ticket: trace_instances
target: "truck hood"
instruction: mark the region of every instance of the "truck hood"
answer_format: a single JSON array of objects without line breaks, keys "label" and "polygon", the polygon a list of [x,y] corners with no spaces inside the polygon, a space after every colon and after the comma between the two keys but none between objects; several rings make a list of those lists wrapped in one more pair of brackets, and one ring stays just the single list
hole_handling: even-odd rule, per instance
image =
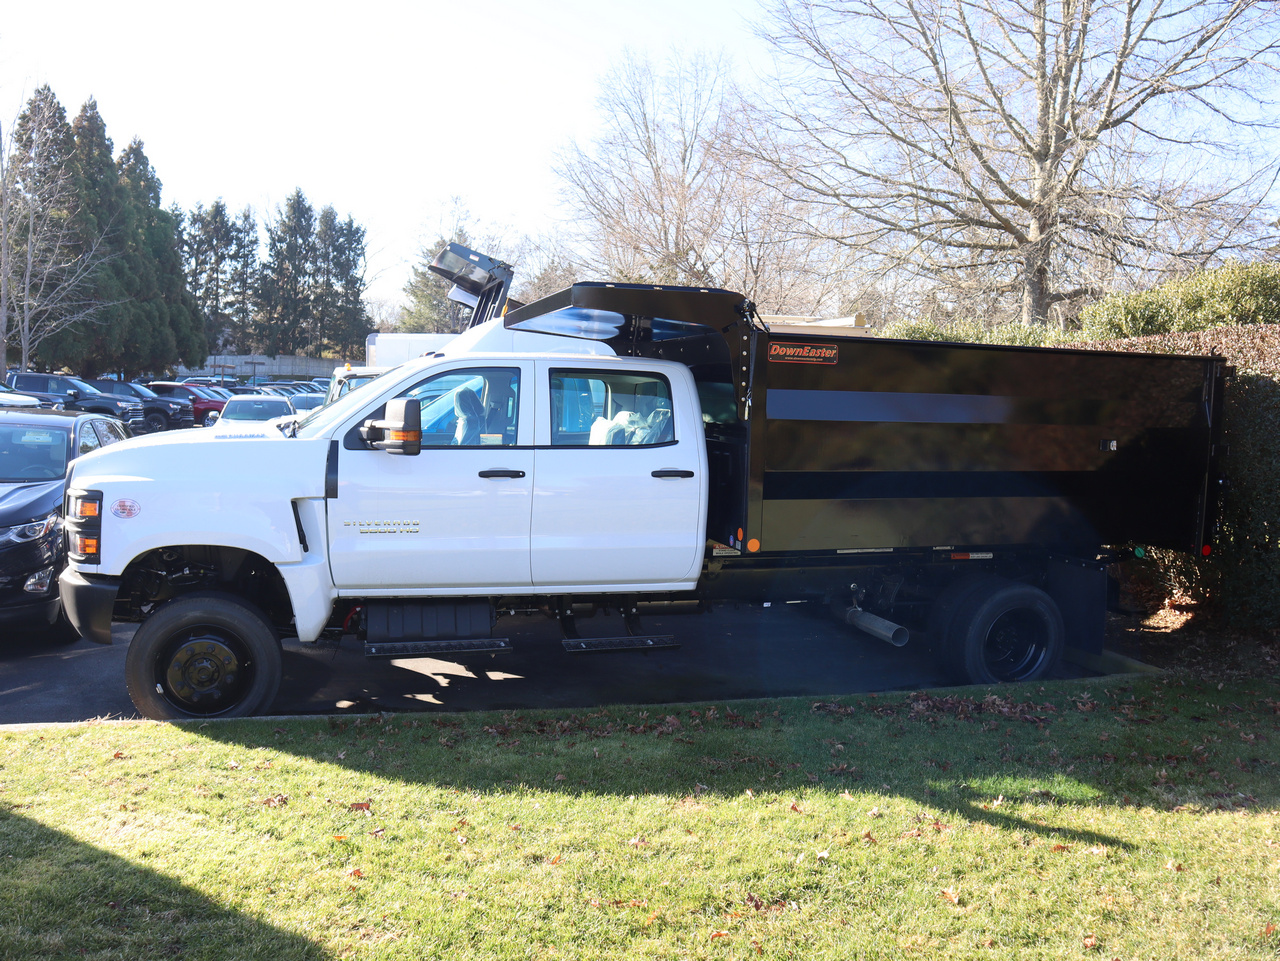
[{"label": "truck hood", "polygon": [[329,442],[327,438],[291,439],[268,427],[260,436],[232,434],[216,435],[206,428],[179,431],[169,431],[136,437],[84,455],[73,462],[70,486],[92,489],[98,482],[119,481],[122,489],[134,482],[141,487],[157,481],[170,483],[189,494],[205,491],[256,499],[284,496],[291,498],[324,497],[325,468]]}]

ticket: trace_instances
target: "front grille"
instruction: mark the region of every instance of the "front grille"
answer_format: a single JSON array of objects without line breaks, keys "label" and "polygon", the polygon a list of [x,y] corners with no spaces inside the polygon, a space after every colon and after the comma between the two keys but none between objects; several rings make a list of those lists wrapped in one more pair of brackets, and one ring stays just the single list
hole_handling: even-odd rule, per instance
[{"label": "front grille", "polygon": [[145,422],[145,414],[144,407],[140,404],[131,404],[126,406],[120,418],[130,425]]}]

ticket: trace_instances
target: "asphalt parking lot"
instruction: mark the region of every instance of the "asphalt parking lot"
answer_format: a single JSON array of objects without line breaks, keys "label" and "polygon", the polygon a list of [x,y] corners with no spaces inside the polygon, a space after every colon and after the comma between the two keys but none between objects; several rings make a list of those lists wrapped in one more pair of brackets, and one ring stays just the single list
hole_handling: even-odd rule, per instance
[{"label": "asphalt parking lot", "polygon": [[[669,650],[566,654],[555,622],[539,617],[501,619],[498,633],[511,638],[513,652],[460,658],[367,659],[355,638],[322,648],[285,640],[284,679],[270,713],[280,715],[363,713],[382,711],[466,711],[490,709],[577,709],[616,703],[666,703],[776,696],[824,696],[945,686],[949,682],[918,638],[899,649],[844,626],[806,606],[725,606],[705,614],[646,618],[645,627],[652,634],[673,634],[682,646]],[[0,724],[66,722],[138,716],[124,688],[124,657],[133,626],[116,625],[111,647],[84,642],[52,647],[39,633],[0,640]],[[583,636],[610,636],[625,633],[617,616],[581,621]],[[1086,669],[1067,663],[1059,676],[1080,676]]]}]

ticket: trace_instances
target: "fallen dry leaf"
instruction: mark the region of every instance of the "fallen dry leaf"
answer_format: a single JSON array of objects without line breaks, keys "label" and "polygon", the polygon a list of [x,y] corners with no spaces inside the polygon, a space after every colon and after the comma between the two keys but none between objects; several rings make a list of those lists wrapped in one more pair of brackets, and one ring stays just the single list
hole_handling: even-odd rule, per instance
[{"label": "fallen dry leaf", "polygon": [[232,760],[228,762],[227,766],[229,769],[236,770],[240,769],[241,766],[239,762],[235,760]]},{"label": "fallen dry leaf", "polygon": [[1070,846],[1066,844],[1058,843],[1052,846],[1051,851],[1054,852],[1060,852],[1069,850]]},{"label": "fallen dry leaf", "polygon": [[284,806],[288,801],[288,796],[281,793],[276,795],[265,798],[260,802],[265,806],[274,807]]},{"label": "fallen dry leaf", "polygon": [[871,844],[877,843],[870,829],[866,829],[861,836],[863,840]]},{"label": "fallen dry leaf", "polygon": [[347,835],[333,835],[332,838],[336,841],[343,841],[347,839]]},{"label": "fallen dry leaf", "polygon": [[1083,946],[1087,949],[1096,949],[1098,946],[1098,940],[1094,934],[1086,934],[1083,939]]},{"label": "fallen dry leaf", "polygon": [[628,841],[628,845],[638,848],[643,845],[647,844],[647,840],[642,836],[637,835]]},{"label": "fallen dry leaf", "polygon": [[798,803],[793,802],[790,807],[792,811],[803,814],[802,809],[798,805]]},{"label": "fallen dry leaf", "polygon": [[559,864],[562,860],[562,855],[556,855],[551,859],[549,863],[553,865]]},{"label": "fallen dry leaf", "polygon": [[950,903],[958,905],[960,898],[959,888],[953,887],[941,889],[941,895]]},{"label": "fallen dry leaf", "polygon": [[371,806],[370,802],[353,802],[348,805],[348,809],[351,811],[371,812]]},{"label": "fallen dry leaf", "polygon": [[113,759],[125,759],[127,756],[122,750],[117,750],[112,755]]},{"label": "fallen dry leaf", "polygon": [[354,868],[347,872],[347,876],[350,877],[359,879],[364,877],[362,870],[358,868]]},{"label": "fallen dry leaf", "polygon": [[1166,869],[1181,873],[1184,869],[1182,864],[1178,863],[1171,859],[1166,864]]},{"label": "fallen dry leaf", "polygon": [[730,933],[726,930],[715,930],[711,935],[712,940],[723,937],[728,937]]}]

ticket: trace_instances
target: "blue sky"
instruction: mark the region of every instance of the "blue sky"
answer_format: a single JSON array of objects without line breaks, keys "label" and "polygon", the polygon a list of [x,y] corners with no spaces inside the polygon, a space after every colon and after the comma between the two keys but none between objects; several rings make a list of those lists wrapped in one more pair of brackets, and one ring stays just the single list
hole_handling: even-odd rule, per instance
[{"label": "blue sky", "polygon": [[371,296],[395,301],[421,246],[436,237],[454,196],[481,222],[529,234],[545,233],[561,215],[552,168],[557,149],[592,138],[599,82],[626,48],[659,60],[674,50],[730,52],[741,71],[764,53],[747,22],[759,18],[758,0],[514,0],[335,3],[226,2],[181,4],[124,0],[117,4],[71,0],[54,5],[13,4],[0,22],[0,122],[8,126],[37,85],[49,83],[71,116],[93,95],[117,150],[139,136],[164,186],[163,201],[186,209],[221,198],[236,212],[249,204],[263,217],[299,186],[312,202],[351,215],[369,231]]}]

